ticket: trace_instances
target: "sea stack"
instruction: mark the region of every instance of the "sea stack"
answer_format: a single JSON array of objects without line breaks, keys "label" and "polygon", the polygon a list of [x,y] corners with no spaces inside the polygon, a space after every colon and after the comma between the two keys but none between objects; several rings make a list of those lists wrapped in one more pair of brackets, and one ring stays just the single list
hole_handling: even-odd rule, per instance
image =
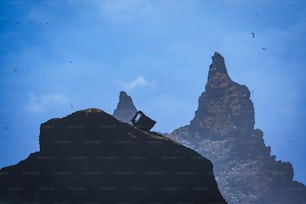
[{"label": "sea stack", "polygon": [[240,203],[259,203],[277,204],[306,203],[306,189],[303,184],[293,180],[294,173],[292,165],[288,162],[276,161],[276,157],[271,154],[271,148],[265,145],[263,137],[263,131],[259,129],[254,129],[255,119],[254,107],[250,97],[250,92],[247,87],[232,80],[228,73],[223,56],[216,51],[213,56],[211,65],[209,66],[208,77],[204,92],[200,95],[197,109],[194,116],[189,125],[174,130],[169,137],[195,150],[212,161],[214,165],[214,171],[218,185],[222,194],[228,202],[233,204]]}]

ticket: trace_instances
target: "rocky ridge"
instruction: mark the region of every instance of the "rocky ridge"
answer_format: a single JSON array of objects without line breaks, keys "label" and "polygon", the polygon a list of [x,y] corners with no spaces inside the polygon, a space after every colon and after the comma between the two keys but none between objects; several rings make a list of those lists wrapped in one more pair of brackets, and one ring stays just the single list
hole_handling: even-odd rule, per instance
[{"label": "rocky ridge", "polygon": [[213,175],[213,167],[211,162],[194,151],[170,139],[156,133],[139,130],[126,123],[120,122],[112,116],[98,109],[89,109],[76,112],[63,118],[51,119],[41,125],[39,139],[40,151],[31,154],[28,158],[13,166],[6,167],[0,170],[0,203],[133,203],[137,204],[154,203],[196,203],[200,204],[211,203],[226,203],[219,191]]},{"label": "rocky ridge", "polygon": [[214,171],[220,190],[225,198],[230,203],[280,203],[278,204],[306,203],[306,187],[301,183],[293,181],[293,170],[292,165],[288,162],[276,161],[275,156],[271,155],[271,148],[264,144],[263,133],[260,129],[254,129],[255,120],[253,103],[250,99],[250,92],[245,85],[241,85],[235,82],[229,77],[225,64],[224,59],[219,53],[215,52],[212,58],[212,63],[209,68],[208,79],[204,91],[199,98],[198,105],[195,115],[190,124],[175,130],[169,135],[169,137],[183,144],[192,148],[212,161],[214,165]]}]

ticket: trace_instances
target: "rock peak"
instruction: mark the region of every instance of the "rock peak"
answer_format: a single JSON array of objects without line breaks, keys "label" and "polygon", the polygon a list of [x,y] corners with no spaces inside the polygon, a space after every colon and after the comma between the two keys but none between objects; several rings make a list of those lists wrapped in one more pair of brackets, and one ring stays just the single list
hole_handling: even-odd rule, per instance
[{"label": "rock peak", "polygon": [[191,122],[191,126],[196,127],[200,127],[207,130],[209,132],[207,135],[211,134],[221,136],[237,134],[238,131],[240,135],[248,135],[248,133],[253,131],[255,120],[253,104],[250,98],[250,93],[247,87],[232,81],[228,75],[223,56],[216,51],[212,57],[212,63],[209,68],[208,80],[205,86],[205,92],[203,92],[199,99],[198,109],[195,114],[195,118]]},{"label": "rock peak", "polygon": [[124,97],[128,96],[126,92],[124,91],[120,91],[120,97]]},{"label": "rock peak", "polygon": [[119,97],[119,101],[117,106],[115,110],[114,111],[113,116],[118,119],[124,122],[131,123],[131,119],[135,114],[137,111],[136,107],[134,106],[132,98],[124,91],[121,91]]},{"label": "rock peak", "polygon": [[223,56],[219,53],[217,52],[216,51],[212,57],[212,63],[209,68],[208,80],[215,77],[217,74],[218,73],[224,74],[227,78],[229,78],[225,64]]},{"label": "rock peak", "polygon": [[205,86],[205,90],[201,95],[198,102],[198,108],[190,124],[180,128],[172,132],[169,137],[197,151],[212,160],[214,167],[214,171],[218,177],[218,185],[229,204],[240,203],[280,203],[284,204],[295,203],[306,203],[306,189],[304,185],[293,180],[294,175],[292,165],[287,162],[275,161],[276,157],[271,154],[271,148],[265,145],[262,131],[258,129],[254,129],[255,119],[254,107],[250,97],[250,91],[245,85],[241,85],[232,80],[228,77],[223,57],[219,53],[215,52],[212,58],[212,63],[209,68],[209,75],[208,80]]}]

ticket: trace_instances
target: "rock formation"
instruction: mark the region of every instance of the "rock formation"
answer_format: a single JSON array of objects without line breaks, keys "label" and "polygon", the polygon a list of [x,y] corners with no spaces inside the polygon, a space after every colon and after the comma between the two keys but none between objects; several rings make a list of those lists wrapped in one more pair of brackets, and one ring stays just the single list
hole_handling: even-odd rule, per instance
[{"label": "rock formation", "polygon": [[121,122],[97,108],[79,111],[60,119],[51,119],[41,125],[39,141],[41,151],[33,153],[26,159],[16,165],[0,169],[0,203],[131,203],[135,204],[154,203],[196,203],[200,204],[211,203],[225,203],[217,187],[213,174],[212,163],[194,151],[179,144],[170,139],[156,133],[139,130],[126,123]]},{"label": "rock formation", "polygon": [[131,125],[131,120],[137,111],[136,107],[134,105],[131,97],[127,95],[127,93],[123,91],[120,92],[120,93],[118,105],[114,111],[113,116],[119,120],[124,121],[122,122],[130,123]]},{"label": "rock formation", "polygon": [[173,139],[192,148],[211,160],[214,165],[214,171],[218,185],[222,194],[229,203],[264,203],[279,204],[306,203],[306,189],[304,185],[293,180],[293,169],[290,163],[275,160],[275,156],[272,156],[270,147],[265,146],[262,131],[254,128],[255,121],[253,104],[250,98],[250,93],[247,87],[232,81],[227,72],[223,57],[217,51],[212,58],[212,63],[209,68],[208,80],[204,91],[199,98],[198,107],[194,117],[191,121],[189,125],[182,127],[172,132],[169,136]]}]

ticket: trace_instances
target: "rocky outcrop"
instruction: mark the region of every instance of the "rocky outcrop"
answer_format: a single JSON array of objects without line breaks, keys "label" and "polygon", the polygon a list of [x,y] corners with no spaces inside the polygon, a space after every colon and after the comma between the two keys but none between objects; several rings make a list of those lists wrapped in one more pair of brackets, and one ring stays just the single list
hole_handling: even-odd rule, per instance
[{"label": "rocky outcrop", "polygon": [[136,114],[137,110],[133,103],[132,99],[126,92],[122,91],[120,92],[119,101],[115,110],[114,111],[113,116],[119,120],[124,121],[122,122],[130,123],[131,125],[131,120],[134,115]]},{"label": "rocky outcrop", "polygon": [[275,160],[275,156],[271,155],[271,151],[270,147],[265,146],[262,131],[258,129],[254,129],[255,120],[253,103],[250,99],[250,92],[247,87],[234,82],[229,76],[222,56],[216,52],[212,58],[212,63],[209,68],[208,79],[204,91],[199,98],[198,107],[194,117],[191,121],[189,125],[182,127],[172,132],[169,137],[192,148],[211,160],[214,165],[214,172],[221,192],[225,198],[230,203],[282,203],[286,204],[299,203],[306,203],[306,189],[304,185],[293,180],[293,169],[290,163]]},{"label": "rocky outcrop", "polygon": [[208,80],[205,88],[205,92],[203,92],[199,99],[199,105],[194,118],[190,124],[191,128],[195,129],[199,128],[207,131],[207,135],[214,135],[214,137],[218,137],[228,135],[249,135],[253,129],[255,121],[254,118],[254,111],[253,104],[250,99],[250,93],[247,87],[234,82],[230,78],[227,72],[223,58],[219,53],[215,53],[212,59],[212,63],[209,68]]},{"label": "rocky outcrop", "polygon": [[196,203],[200,204],[209,203],[225,203],[217,187],[213,174],[213,167],[211,162],[194,151],[179,144],[170,139],[156,133],[139,130],[126,123],[121,122],[113,117],[98,109],[89,109],[79,111],[60,119],[52,119],[41,125],[40,132],[40,151],[32,154],[26,159],[16,165],[0,169],[0,203],[7,203],[136,203],[140,204],[149,203]]}]

